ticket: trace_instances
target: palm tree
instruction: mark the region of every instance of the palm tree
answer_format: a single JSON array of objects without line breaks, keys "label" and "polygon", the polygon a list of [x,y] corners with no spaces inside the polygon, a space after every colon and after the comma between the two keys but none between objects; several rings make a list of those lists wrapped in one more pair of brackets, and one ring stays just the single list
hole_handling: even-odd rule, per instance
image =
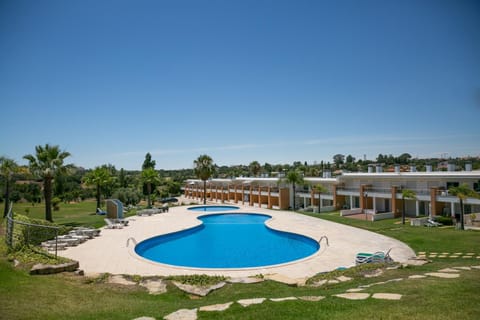
[{"label": "palm tree", "polygon": [[5,157],[0,157],[0,175],[4,178],[5,182],[5,191],[4,195],[5,201],[4,212],[3,217],[5,218],[7,216],[9,208],[10,196],[10,184],[12,180],[13,175],[17,172],[18,172],[18,167],[17,163],[13,160]]},{"label": "palm tree", "polygon": [[84,182],[88,185],[96,187],[96,208],[100,208],[101,197],[101,193],[102,187],[106,186],[112,183],[113,177],[110,171],[105,165],[101,167],[97,167],[93,170],[87,173],[84,178]]},{"label": "palm tree", "polygon": [[468,185],[464,183],[459,186],[455,187],[451,187],[448,189],[449,193],[455,196],[457,196],[460,202],[460,208],[461,212],[460,216],[461,230],[464,230],[464,204],[463,206],[464,200],[465,200],[469,197],[474,198],[480,198],[480,195],[469,187]]},{"label": "palm tree", "polygon": [[213,161],[211,157],[207,155],[200,155],[194,162],[195,167],[194,170],[196,176],[203,181],[204,185],[204,194],[203,192],[204,200],[204,204],[206,204],[206,181],[212,176],[215,171],[215,167],[213,163]]},{"label": "palm tree", "polygon": [[293,193],[293,209],[295,212],[296,205],[295,201],[296,195],[296,185],[304,184],[304,180],[302,175],[299,170],[294,170],[289,171],[286,175],[285,178],[282,179],[281,182],[285,182],[290,184],[292,185]]},{"label": "palm tree", "polygon": [[258,175],[261,170],[261,166],[259,162],[258,161],[254,161],[249,164],[249,168],[251,172],[254,177],[258,176]]},{"label": "palm tree", "polygon": [[407,189],[402,189],[402,207],[403,205],[402,212],[402,224],[405,224],[406,209],[405,208],[405,200],[408,199],[416,199],[416,194],[413,190]]},{"label": "palm tree", "polygon": [[142,181],[146,184],[147,192],[147,207],[150,208],[151,206],[151,200],[150,196],[152,191],[152,184],[157,184],[161,181],[160,180],[158,173],[154,168],[150,167],[147,168],[143,170],[142,169],[141,177]]},{"label": "palm tree", "polygon": [[318,193],[319,195],[319,202],[318,211],[320,214],[321,210],[321,194],[324,193],[328,192],[328,189],[324,186],[322,184],[318,184],[313,187],[314,191]]},{"label": "palm tree", "polygon": [[52,182],[55,176],[58,175],[65,174],[67,170],[72,166],[68,165],[64,165],[64,160],[71,155],[70,153],[65,151],[61,151],[59,145],[51,146],[47,143],[44,147],[40,145],[35,147],[36,152],[35,156],[31,154],[25,155],[23,158],[29,161],[30,172],[43,180],[44,186],[45,210],[45,219],[53,223],[51,202],[52,196]]}]

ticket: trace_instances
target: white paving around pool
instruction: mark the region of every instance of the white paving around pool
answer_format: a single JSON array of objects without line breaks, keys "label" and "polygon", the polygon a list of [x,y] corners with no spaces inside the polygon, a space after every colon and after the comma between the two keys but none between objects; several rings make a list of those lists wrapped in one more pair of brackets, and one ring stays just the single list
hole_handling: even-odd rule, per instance
[{"label": "white paving around pool", "polygon": [[129,225],[121,229],[102,229],[100,236],[90,240],[75,247],[71,247],[64,251],[59,251],[59,255],[79,261],[81,270],[82,268],[87,276],[102,273],[139,275],[146,276],[159,275],[163,276],[176,275],[197,274],[220,275],[235,277],[251,276],[261,274],[279,274],[289,278],[301,279],[312,276],[320,272],[325,272],[333,270],[339,267],[347,267],[355,265],[355,255],[360,252],[367,252],[386,251],[391,248],[390,256],[397,262],[405,262],[416,255],[414,251],[405,244],[399,241],[379,234],[291,212],[239,206],[241,209],[229,212],[255,213],[264,213],[273,217],[266,222],[269,227],[279,230],[297,233],[317,239],[327,235],[329,242],[329,247],[322,239],[320,251],[308,258],[294,262],[273,267],[266,267],[242,269],[202,269],[178,267],[155,263],[142,258],[135,254],[132,241],[127,245],[127,240],[132,237],[138,242],[162,234],[188,229],[201,223],[196,217],[206,214],[211,214],[216,212],[197,212],[187,210],[188,206],[174,207],[170,208],[169,212],[148,216],[133,216],[128,218]]}]

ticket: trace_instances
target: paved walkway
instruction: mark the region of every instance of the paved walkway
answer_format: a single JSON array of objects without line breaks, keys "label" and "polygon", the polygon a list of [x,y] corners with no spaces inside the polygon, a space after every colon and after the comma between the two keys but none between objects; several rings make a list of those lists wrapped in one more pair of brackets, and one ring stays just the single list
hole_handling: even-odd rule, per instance
[{"label": "paved walkway", "polygon": [[304,279],[320,272],[325,272],[333,270],[339,267],[348,267],[354,265],[355,257],[358,252],[367,252],[386,251],[392,247],[390,255],[394,260],[402,263],[415,256],[414,251],[405,244],[397,240],[367,231],[319,219],[296,213],[259,208],[245,207],[240,206],[239,212],[245,213],[250,212],[267,214],[273,217],[266,222],[269,227],[279,230],[298,233],[317,239],[327,235],[330,246],[326,246],[324,241],[321,242],[321,249],[311,257],[295,262],[272,267],[241,269],[207,269],[181,268],[152,262],[142,258],[134,253],[132,241],[127,248],[127,240],[132,237],[138,242],[158,235],[191,228],[201,223],[196,217],[206,214],[187,210],[187,206],[172,207],[168,213],[163,213],[150,216],[137,216],[126,218],[130,221],[128,226],[122,229],[103,229],[101,235],[78,246],[59,252],[59,255],[79,261],[86,275],[91,275],[107,272],[113,274],[128,274],[146,276],[159,275],[163,276],[196,274],[221,275],[232,277],[239,277],[263,274],[277,274],[294,279]]}]

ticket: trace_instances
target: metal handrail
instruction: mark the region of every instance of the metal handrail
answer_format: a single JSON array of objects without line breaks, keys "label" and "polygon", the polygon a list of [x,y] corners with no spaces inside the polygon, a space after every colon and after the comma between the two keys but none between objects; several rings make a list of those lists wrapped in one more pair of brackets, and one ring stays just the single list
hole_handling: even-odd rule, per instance
[{"label": "metal handrail", "polygon": [[128,247],[131,240],[133,242],[135,246],[137,245],[137,241],[134,239],[136,238],[130,237],[127,239],[126,246],[127,247]]},{"label": "metal handrail", "polygon": [[319,245],[324,238],[326,241],[327,246],[329,246],[329,242],[328,237],[324,235],[325,236],[320,237],[320,239],[318,241]]}]

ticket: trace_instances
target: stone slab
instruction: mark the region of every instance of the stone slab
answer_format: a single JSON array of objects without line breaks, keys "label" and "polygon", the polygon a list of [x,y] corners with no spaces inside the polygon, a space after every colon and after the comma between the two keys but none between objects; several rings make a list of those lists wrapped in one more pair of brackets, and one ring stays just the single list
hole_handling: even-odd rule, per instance
[{"label": "stone slab", "polygon": [[424,275],[411,275],[407,278],[412,279],[422,279],[428,277]]},{"label": "stone slab", "polygon": [[31,269],[29,273],[32,275],[36,275],[53,274],[63,272],[72,272],[79,268],[79,262],[77,261],[72,261],[70,262],[56,265],[46,264],[35,264]]},{"label": "stone slab", "polygon": [[146,288],[150,294],[161,294],[167,292],[167,285],[165,281],[161,280],[162,279],[156,280],[149,279],[141,282],[140,281],[140,286],[142,286]]},{"label": "stone slab", "polygon": [[263,303],[266,299],[267,298],[254,298],[250,299],[242,299],[237,301],[237,303],[238,303],[244,307],[251,306],[249,305],[259,304]]},{"label": "stone slab", "polygon": [[446,272],[459,272],[459,270],[457,269],[449,268],[445,268],[437,271],[442,273]]},{"label": "stone slab", "polygon": [[372,296],[372,298],[376,299],[393,300],[399,300],[403,297],[402,296],[401,294],[387,293],[374,293]]},{"label": "stone slab", "polygon": [[354,293],[347,293],[334,295],[337,297],[346,299],[351,300],[364,300],[370,297],[370,294],[368,293],[362,293],[356,292],[358,293],[352,292]]},{"label": "stone slab", "polygon": [[336,279],[341,282],[344,282],[352,280],[352,278],[351,277],[341,276],[339,277],[336,278]]},{"label": "stone slab", "polygon": [[199,311],[209,311],[207,312],[216,311],[224,311],[228,309],[233,303],[234,302],[227,302],[229,303],[211,305],[207,306],[203,306],[199,308]]},{"label": "stone slab", "polygon": [[208,295],[211,291],[216,290],[226,285],[226,282],[221,282],[217,284],[210,286],[206,287],[196,286],[185,284],[176,281],[172,281],[173,284],[181,290],[188,293],[199,296],[204,296]]},{"label": "stone slab", "polygon": [[325,296],[302,296],[298,297],[300,300],[316,302],[317,301],[319,301],[325,298]]},{"label": "stone slab", "polygon": [[280,274],[268,274],[270,275],[265,275],[265,279],[279,282],[292,286],[297,286],[301,281],[298,279],[291,278],[287,276]]},{"label": "stone slab", "polygon": [[359,292],[365,290],[365,288],[352,288],[347,290],[345,291],[350,293],[353,292]]},{"label": "stone slab", "polygon": [[156,320],[156,319],[152,317],[142,316],[143,317],[139,317],[132,320]]},{"label": "stone slab", "polygon": [[181,309],[169,314],[163,318],[166,320],[196,320],[197,318],[197,308],[193,309]]},{"label": "stone slab", "polygon": [[246,284],[259,283],[265,281],[263,278],[257,277],[237,277],[235,278],[230,278],[226,280],[226,282],[231,283],[241,283]]},{"label": "stone slab", "polygon": [[460,275],[457,273],[445,273],[437,272],[433,272],[431,273],[427,273],[424,275],[431,276],[441,278],[458,278]]},{"label": "stone slab", "polygon": [[293,300],[297,300],[297,298],[292,296],[291,297],[277,298],[270,298],[269,300],[273,301],[274,302],[279,302]]},{"label": "stone slab", "polygon": [[471,268],[467,266],[460,266],[458,267],[453,267],[454,269],[463,270],[467,270],[467,271],[471,270]]}]

